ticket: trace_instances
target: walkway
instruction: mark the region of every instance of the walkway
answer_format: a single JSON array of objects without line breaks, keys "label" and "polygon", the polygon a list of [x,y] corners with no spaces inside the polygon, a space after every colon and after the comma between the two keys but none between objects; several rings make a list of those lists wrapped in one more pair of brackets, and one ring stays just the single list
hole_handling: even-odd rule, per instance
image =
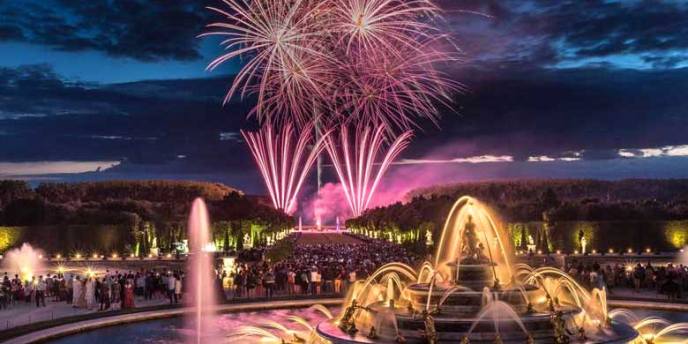
[{"label": "walkway", "polygon": [[[72,308],[72,305],[65,302],[58,302],[48,301],[52,298],[46,298],[46,307],[37,308],[34,303],[27,303],[21,302],[16,304],[5,310],[0,310],[0,331],[37,323],[38,322],[49,321],[67,317],[101,313],[96,309],[92,310]],[[138,308],[158,306],[170,304],[168,298],[159,298],[151,300],[146,300],[137,297],[135,303]],[[117,307],[110,310],[119,310],[118,305]]]}]

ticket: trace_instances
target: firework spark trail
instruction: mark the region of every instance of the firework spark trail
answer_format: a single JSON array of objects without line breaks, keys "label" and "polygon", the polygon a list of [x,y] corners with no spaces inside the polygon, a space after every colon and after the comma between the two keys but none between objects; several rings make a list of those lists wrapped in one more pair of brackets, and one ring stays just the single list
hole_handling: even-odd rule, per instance
[{"label": "firework spark trail", "polygon": [[[246,141],[257,164],[267,187],[275,209],[280,209],[287,213],[292,213],[295,209],[297,195],[309,171],[324,148],[324,140],[328,137],[329,132],[324,133],[320,139],[314,142],[312,127],[308,128],[296,138],[294,126],[289,124],[283,126],[280,132],[276,131],[271,124],[266,124],[256,132],[240,131]],[[311,152],[307,151],[312,143]]]},{"label": "firework spark trail", "polygon": [[[405,131],[389,144],[385,151],[384,143],[386,142],[384,125],[370,126],[359,125],[355,127],[355,133],[351,136],[347,125],[342,125],[339,130],[338,136],[333,134],[328,135],[325,140],[325,147],[331,159],[340,181],[353,215],[358,217],[366,210],[370,203],[380,180],[397,155],[406,148],[412,135],[412,131]],[[376,161],[380,155],[381,161]],[[353,137],[353,146],[351,141]]]}]

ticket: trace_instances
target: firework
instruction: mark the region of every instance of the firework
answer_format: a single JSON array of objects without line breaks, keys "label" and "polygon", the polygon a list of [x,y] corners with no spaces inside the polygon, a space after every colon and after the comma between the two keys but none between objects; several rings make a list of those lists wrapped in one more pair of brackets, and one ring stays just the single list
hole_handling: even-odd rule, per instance
[{"label": "firework", "polygon": [[222,0],[227,9],[209,8],[227,19],[209,25],[211,31],[203,35],[219,35],[228,38],[222,42],[228,51],[211,62],[207,68],[211,70],[230,60],[241,57],[245,60],[225,98],[226,103],[238,90],[243,95],[255,93],[258,99],[252,112],[260,122],[269,121],[276,123],[289,120],[300,129],[306,124],[317,120],[322,128],[343,122],[352,121],[375,125],[384,124],[391,135],[415,127],[415,120],[424,118],[436,122],[439,111],[437,104],[448,106],[451,101],[450,92],[456,89],[456,84],[445,77],[435,67],[437,63],[456,60],[456,54],[447,52],[447,37],[439,33],[436,23],[439,10],[430,0],[300,0],[286,1],[264,0]]},{"label": "firework", "polygon": [[289,76],[285,71],[292,67],[302,65],[298,58],[305,56],[318,56],[322,53],[313,47],[313,41],[319,34],[315,20],[320,9],[325,4],[302,0],[288,1],[256,0],[222,0],[229,10],[212,7],[207,8],[226,17],[226,21],[208,24],[210,31],[200,36],[208,36],[218,35],[226,37],[222,44],[228,52],[218,57],[209,64],[207,69],[212,70],[224,63],[240,56],[250,57],[237,74],[225,98],[225,104],[240,89],[242,96],[255,91],[258,95],[256,113],[261,117],[263,113],[262,107],[271,92],[269,88],[272,79],[281,75]]},{"label": "firework", "polygon": [[331,159],[340,181],[353,215],[358,216],[366,210],[382,177],[397,155],[406,148],[412,135],[411,131],[406,131],[397,137],[386,147],[385,125],[369,126],[357,125],[353,137],[349,132],[348,125],[341,125],[337,139],[335,134],[327,136],[325,140],[325,147]]},{"label": "firework", "polygon": [[309,171],[320,153],[324,148],[323,140],[329,136],[325,132],[319,140],[314,140],[312,128],[308,128],[296,138],[294,126],[290,124],[283,125],[281,131],[275,130],[271,124],[267,124],[255,132],[241,131],[259,168],[275,208],[280,209],[287,213],[291,213],[295,210],[296,202],[296,197]]},{"label": "firework", "polygon": [[[367,208],[383,174],[395,157],[406,147],[418,120],[422,119],[437,123],[441,105],[450,107],[452,93],[461,86],[443,75],[436,67],[438,63],[457,60],[453,48],[437,26],[439,9],[429,0],[222,0],[224,6],[209,9],[223,16],[224,20],[208,25],[210,31],[203,35],[216,35],[227,38],[221,43],[228,51],[208,64],[210,71],[226,62],[241,57],[243,62],[225,98],[226,103],[236,93],[257,95],[256,107],[251,112],[264,127],[256,133],[242,132],[257,162],[275,206],[288,212],[293,210],[295,198],[308,170],[321,153],[320,139],[309,154],[304,151],[321,129],[340,126],[338,139],[328,136],[324,141],[353,213],[358,215]],[[356,127],[356,135],[349,135],[348,127]],[[284,125],[279,136],[273,128]],[[299,139],[292,138],[297,130]]]},{"label": "firework", "polygon": [[439,9],[428,0],[333,0],[333,23],[334,29],[339,35],[338,42],[343,44],[346,48],[347,53],[354,51],[364,51],[368,53],[398,53],[401,48],[408,48],[412,50],[417,50],[416,41],[432,37],[436,30],[434,26],[421,20],[421,18],[431,19],[437,15]]},{"label": "firework", "polygon": [[399,54],[377,55],[367,56],[351,67],[349,82],[342,92],[341,103],[347,114],[347,120],[366,123],[374,125],[384,124],[392,137],[397,130],[405,131],[416,127],[416,118],[423,118],[437,124],[440,106],[450,107],[452,92],[462,89],[461,85],[433,68],[433,64],[451,58],[448,54],[433,47],[433,42],[428,42],[422,54],[412,51],[404,51]]}]

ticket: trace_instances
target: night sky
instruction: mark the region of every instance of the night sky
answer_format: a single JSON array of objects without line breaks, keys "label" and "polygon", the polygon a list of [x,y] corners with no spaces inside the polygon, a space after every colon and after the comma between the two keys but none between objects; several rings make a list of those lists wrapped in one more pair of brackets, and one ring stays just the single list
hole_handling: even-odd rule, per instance
[{"label": "night sky", "polygon": [[[462,50],[465,62],[444,67],[449,74],[467,86],[468,92],[456,95],[456,112],[446,111],[439,127],[424,124],[398,165],[392,169],[387,183],[410,176],[425,183],[510,178],[571,178],[688,177],[688,1],[476,1],[443,0],[438,2],[446,11],[442,25]],[[197,39],[207,22],[217,18],[203,8],[219,1],[63,0],[0,0],[0,176],[33,180],[85,180],[151,178],[199,179],[224,182],[254,193],[263,193],[262,184],[237,130],[256,125],[246,118],[251,100],[220,105],[236,67],[226,65],[211,74],[204,67],[219,50],[216,39]]]}]

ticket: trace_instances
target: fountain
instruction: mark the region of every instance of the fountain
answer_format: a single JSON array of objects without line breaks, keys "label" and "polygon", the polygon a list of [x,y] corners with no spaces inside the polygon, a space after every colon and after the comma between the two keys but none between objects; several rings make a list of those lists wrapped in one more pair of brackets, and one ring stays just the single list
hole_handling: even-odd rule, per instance
[{"label": "fountain", "polygon": [[43,270],[43,265],[41,259],[42,253],[40,250],[34,249],[29,243],[23,243],[21,247],[8,251],[5,255],[3,261],[3,266],[6,271],[10,271],[14,273],[19,273],[22,281],[30,281],[35,274]]},{"label": "fountain", "polygon": [[[195,200],[189,221],[191,247],[189,296],[194,299],[193,311],[185,326],[176,324],[173,319],[160,320],[148,325],[125,325],[116,331],[102,332],[114,338],[103,342],[120,343],[133,335],[168,343],[217,342],[286,344],[413,343],[584,343],[588,344],[613,343],[654,344],[688,343],[688,323],[676,323],[683,315],[666,313],[670,320],[660,319],[654,311],[644,318],[626,309],[608,309],[605,289],[587,290],[561,270],[549,267],[535,268],[514,262],[510,245],[500,224],[488,208],[473,198],[463,196],[453,207],[445,224],[434,258],[421,264],[418,270],[399,262],[384,265],[366,279],[355,282],[351,287],[338,315],[331,314],[329,309],[319,305],[293,313],[284,309],[222,316],[214,316],[212,258],[209,254],[209,222],[203,201]],[[259,309],[272,308],[268,303],[256,305]]]},{"label": "fountain", "polygon": [[[599,342],[631,343],[639,334],[629,326],[605,320],[606,306],[602,292],[589,293],[572,279],[555,269],[532,269],[526,266],[513,264],[510,243],[496,218],[487,207],[471,197],[463,197],[454,204],[446,221],[433,261],[424,263],[418,273],[404,264],[389,264],[384,266],[364,282],[355,286],[344,306],[344,313],[336,321],[320,323],[316,330],[319,337],[333,343],[368,342],[373,330],[377,342],[402,342],[521,343],[553,343],[564,342],[587,333],[590,338],[600,338]],[[378,315],[391,312],[394,316],[394,326],[375,326]],[[599,318],[600,325],[590,329],[593,315]]]},{"label": "fountain", "polygon": [[217,304],[215,295],[213,270],[214,268],[212,252],[208,252],[208,245],[211,241],[209,216],[204,201],[198,197],[193,203],[188,223],[189,250],[190,250],[187,270],[189,274],[189,288],[193,292],[189,293],[194,310],[193,315],[188,319],[191,326],[194,330],[194,344],[200,344],[204,333],[211,332],[206,327],[213,322],[208,320],[213,316],[213,310]]},{"label": "fountain", "polygon": [[[462,197],[454,204],[445,223],[434,259],[424,262],[418,271],[402,263],[391,263],[380,268],[367,279],[354,284],[350,290],[339,316],[317,324],[311,332],[287,337],[276,336],[281,342],[340,343],[432,343],[445,342],[464,343],[644,343],[641,333],[630,322],[612,318],[607,308],[605,290],[588,291],[561,270],[548,267],[535,269],[523,264],[514,264],[510,243],[502,226],[487,206],[470,197]],[[664,336],[682,330],[682,326],[670,326],[654,334]],[[253,327],[252,335],[266,339]]]}]

